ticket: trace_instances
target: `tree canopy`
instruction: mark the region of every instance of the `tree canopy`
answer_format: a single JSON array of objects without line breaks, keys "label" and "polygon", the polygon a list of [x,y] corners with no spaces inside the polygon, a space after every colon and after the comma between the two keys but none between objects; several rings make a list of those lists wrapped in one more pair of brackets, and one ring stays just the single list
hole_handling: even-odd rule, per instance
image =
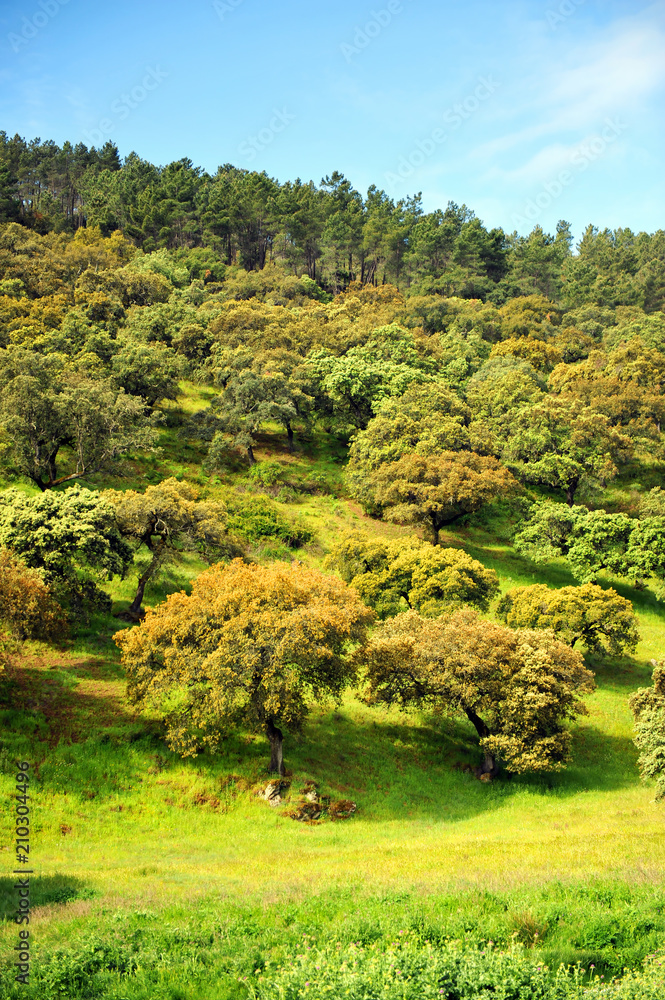
[{"label": "tree canopy", "polygon": [[102,496],[112,504],[120,533],[139,548],[145,547],[149,554],[149,562],[139,575],[136,594],[128,610],[129,616],[139,616],[146,586],[167,558],[175,559],[180,551],[187,548],[199,549],[207,558],[214,554],[220,555],[226,547],[227,552],[235,553],[237,548],[227,534],[227,509],[223,503],[201,498],[199,489],[170,477],[155,486],[150,486],[142,493],[132,490],[122,491],[106,490]]},{"label": "tree canopy", "polygon": [[466,717],[476,730],[485,759],[479,773],[494,776],[499,759],[512,772],[560,771],[570,759],[571,736],[563,724],[587,712],[580,696],[593,690],[593,674],[585,668],[581,655],[547,631],[509,628],[480,618],[471,609],[461,609],[450,615],[427,620],[411,610],[381,623],[358,655],[366,670],[368,702],[429,708]]},{"label": "tree canopy", "polygon": [[111,380],[89,377],[85,372],[71,367],[56,353],[44,356],[21,347],[0,351],[0,418],[11,445],[13,458],[18,471],[29,478],[42,490],[88,475],[112,469],[117,459],[131,448],[151,448],[155,439],[155,432],[150,420],[144,416],[144,402],[119,390]]},{"label": "tree canopy", "polygon": [[372,509],[370,476],[380,465],[396,461],[406,454],[428,455],[439,452],[469,449],[469,431],[470,409],[445,383],[431,382],[423,384],[413,384],[402,396],[385,398],[365,429],[356,433],[351,441],[347,478],[352,492],[367,508]]},{"label": "tree canopy", "polygon": [[275,563],[267,566],[247,565],[236,559],[228,566],[214,565],[195,580],[191,595],[176,593],[155,609],[149,609],[139,627],[116,634],[128,676],[130,698],[137,704],[157,710],[165,722],[168,744],[184,756],[195,754],[201,746],[215,751],[226,732],[238,726],[266,732],[271,745],[271,770],[284,774],[281,726],[296,730],[301,727],[310,707],[326,699],[338,699],[353,676],[352,646],[362,642],[373,615],[354,590],[338,579],[298,565]]},{"label": "tree canopy", "polygon": [[8,629],[18,640],[37,639],[57,642],[66,636],[68,631],[68,621],[65,613],[54,597],[38,570],[32,569],[6,549],[0,549],[0,633]]},{"label": "tree canopy", "polygon": [[632,454],[632,444],[629,438],[613,427],[608,417],[589,407],[581,406],[579,400],[563,397],[547,396],[532,406],[519,410],[510,423],[510,435],[502,456],[518,473],[525,482],[546,485],[563,491],[569,506],[573,505],[576,492],[584,482],[613,479],[618,471],[618,466]]},{"label": "tree canopy", "polygon": [[46,583],[52,585],[57,596],[61,594],[78,606],[89,600],[110,608],[110,600],[97,586],[96,580],[105,580],[116,574],[123,575],[131,563],[132,551],[119,532],[112,504],[99,495],[76,484],[63,491],[49,491],[32,497],[13,488],[0,493],[0,547],[5,547],[18,557],[31,569],[40,570]]},{"label": "tree canopy", "polygon": [[383,464],[369,476],[374,502],[387,518],[398,523],[423,526],[436,545],[439,541],[439,534],[442,528],[496,500],[509,498],[519,493],[519,485],[509,471],[495,458],[470,452],[442,452],[424,456],[408,454],[393,462]]},{"label": "tree canopy", "polygon": [[665,665],[661,662],[653,661],[653,685],[648,688],[641,688],[630,696],[629,702],[635,721],[634,741],[639,753],[638,763],[643,777],[655,779],[658,800],[665,798]]},{"label": "tree canopy", "polygon": [[[569,507],[548,501],[533,504],[526,519],[520,526],[514,538],[515,549],[538,563],[561,556],[566,558],[575,577],[582,582],[591,582],[603,570],[628,578],[637,584],[653,575],[657,578],[656,589],[661,595],[665,573],[665,517],[661,515],[633,518],[621,513],[608,513],[603,510],[591,510],[582,506]],[[645,498],[647,510],[656,509],[659,501],[653,494]]]},{"label": "tree canopy", "polygon": [[516,588],[507,592],[500,601],[497,610],[498,616],[512,628],[549,629],[560,639],[572,647],[578,642],[582,642],[590,652],[605,654],[621,655],[628,651],[634,651],[639,640],[638,621],[630,601],[622,597],[613,589],[605,589],[593,584],[552,589],[543,584]]},{"label": "tree canopy", "polygon": [[333,544],[327,563],[337,570],[345,581],[358,591],[364,602],[384,618],[410,608],[430,618],[464,604],[487,610],[491,600],[499,593],[498,575],[460,549],[437,547],[413,537],[393,540],[373,539],[360,533],[354,533]]}]

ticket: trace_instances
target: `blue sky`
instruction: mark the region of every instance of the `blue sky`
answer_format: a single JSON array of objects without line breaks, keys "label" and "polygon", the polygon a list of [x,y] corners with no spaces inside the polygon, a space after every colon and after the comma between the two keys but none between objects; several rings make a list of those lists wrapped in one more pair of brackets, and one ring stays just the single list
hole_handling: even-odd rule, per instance
[{"label": "blue sky", "polygon": [[665,1],[617,0],[385,0],[316,4],[308,0],[152,0],[93,3],[75,0],[0,0],[0,126],[10,134],[94,143],[112,137],[123,156],[133,151],[160,165],[185,156],[211,172],[224,162],[266,171],[279,179],[314,179],[340,169],[363,193],[372,182],[397,199],[422,190],[426,210],[445,206],[449,199],[469,205],[489,225],[527,233],[536,221],[552,232],[559,218],[570,220],[578,237],[587,224],[652,231],[665,226],[665,189],[663,183],[665,59]]}]

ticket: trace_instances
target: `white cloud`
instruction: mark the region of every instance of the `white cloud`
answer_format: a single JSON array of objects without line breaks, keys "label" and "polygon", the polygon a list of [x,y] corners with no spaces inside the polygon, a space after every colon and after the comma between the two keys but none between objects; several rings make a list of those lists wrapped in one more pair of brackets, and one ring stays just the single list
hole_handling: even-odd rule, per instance
[{"label": "white cloud", "polygon": [[[564,165],[579,145],[602,129],[607,118],[621,118],[628,122],[641,115],[665,82],[665,31],[663,25],[664,3],[659,3],[636,15],[614,22],[604,30],[603,36],[567,52],[568,38],[550,40],[548,51],[536,51],[533,56],[539,63],[538,71],[522,76],[520,88],[505,92],[500,114],[505,122],[526,119],[528,123],[476,146],[469,156],[490,164],[486,177],[500,177],[525,183],[541,180]],[[510,168],[504,169],[500,163],[504,154],[510,154]]]}]

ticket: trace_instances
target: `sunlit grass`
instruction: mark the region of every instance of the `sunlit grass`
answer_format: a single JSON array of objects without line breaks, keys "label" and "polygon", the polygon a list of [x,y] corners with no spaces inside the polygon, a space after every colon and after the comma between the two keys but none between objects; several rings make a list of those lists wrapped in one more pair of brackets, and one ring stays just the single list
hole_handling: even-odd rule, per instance
[{"label": "sunlit grass", "polygon": [[[664,806],[653,803],[653,788],[639,781],[627,695],[650,680],[650,660],[665,655],[665,609],[650,590],[636,591],[621,580],[601,579],[632,600],[640,620],[641,642],[633,657],[589,661],[597,676],[597,691],[586,699],[590,714],[574,726],[573,762],[565,771],[541,777],[519,776],[484,786],[463,768],[478,762],[474,730],[459,720],[366,707],[351,691],[340,706],[317,706],[301,734],[286,733],[285,752],[291,786],[286,801],[274,810],[254,794],[267,780],[267,744],[263,736],[240,732],[225,742],[220,753],[182,761],[165,746],[158,724],[129,705],[113,632],[124,625],[112,616],[94,616],[65,651],[30,646],[19,668],[4,680],[0,790],[6,802],[11,795],[13,760],[31,759],[39,773],[33,804],[34,860],[45,903],[35,916],[42,946],[57,944],[93,925],[103,934],[111,915],[138,910],[167,914],[173,926],[188,928],[194,917],[180,908],[184,902],[203,918],[251,926],[267,942],[271,907],[277,899],[301,927],[337,928],[343,917],[385,929],[417,918],[448,926],[455,919],[507,942],[519,923],[548,926],[550,955],[573,960],[597,953],[577,925],[601,921],[603,897],[625,900],[626,913],[652,915],[652,929],[642,932],[644,949],[657,947],[663,901],[656,897],[665,872]],[[308,547],[278,552],[321,568],[332,543],[350,529],[394,539],[412,530],[370,518],[343,494],[343,443],[314,432],[290,455],[280,428],[269,428],[257,447],[258,458],[281,463],[284,481],[307,481],[313,487],[279,506],[286,516],[302,519],[315,535]],[[445,531],[442,544],[460,546],[499,574],[502,589],[535,583],[563,586],[575,583],[563,561],[539,566],[514,553],[509,541],[517,514],[499,509]],[[203,445],[183,442],[175,420],[162,430],[161,453],[136,457],[110,486],[140,489],[171,474],[192,481],[212,496],[230,484],[251,485],[242,456],[216,475],[200,473]],[[307,779],[315,780],[324,794],[357,802],[357,814],[349,821],[306,826],[287,816]],[[153,605],[189,585],[206,566],[196,553],[182,553],[149,584],[145,604]],[[148,554],[141,553],[127,576],[108,585],[116,614],[129,604]],[[168,412],[190,414],[210,400],[210,389],[186,385],[184,395]],[[48,901],[62,885],[84,893],[67,904]],[[0,817],[1,846],[11,848],[9,810]],[[568,910],[554,920],[552,912],[564,897]],[[11,941],[12,925],[3,926],[0,939]]]}]

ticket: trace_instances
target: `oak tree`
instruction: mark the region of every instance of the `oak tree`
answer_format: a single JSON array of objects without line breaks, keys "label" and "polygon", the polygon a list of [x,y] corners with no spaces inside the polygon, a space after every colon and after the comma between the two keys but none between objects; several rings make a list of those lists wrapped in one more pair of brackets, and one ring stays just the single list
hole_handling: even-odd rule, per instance
[{"label": "oak tree", "polygon": [[653,686],[639,689],[630,696],[629,703],[635,722],[634,741],[639,753],[638,763],[643,777],[656,779],[657,799],[665,799],[665,663],[653,660]]},{"label": "oak tree", "polygon": [[18,471],[32,480],[42,491],[82,477],[112,469],[121,455],[134,448],[151,447],[155,439],[154,421],[145,416],[143,401],[127,394],[107,379],[93,378],[67,364],[61,355],[52,354],[45,356],[20,348],[2,352],[0,359],[0,421],[10,442],[13,458]]},{"label": "oak tree", "polygon": [[632,455],[632,444],[629,438],[614,427],[607,416],[588,406],[581,405],[580,400],[574,397],[562,395],[545,397],[534,405],[520,409],[510,421],[510,435],[501,456],[525,482],[546,485],[563,491],[568,505],[573,506],[576,492],[583,483],[610,480],[617,475],[619,465]]},{"label": "oak tree", "polygon": [[476,729],[484,759],[476,775],[494,777],[500,760],[513,773],[561,770],[570,758],[571,734],[564,728],[565,722],[587,712],[579,696],[594,690],[593,674],[585,667],[580,653],[554,637],[550,631],[511,628],[480,618],[472,609],[461,609],[450,615],[427,620],[411,610],[381,623],[356,656],[366,669],[367,702],[428,709],[466,717]]},{"label": "oak tree", "polygon": [[405,454],[412,453],[423,455],[444,451],[468,450],[470,410],[447,386],[439,382],[412,385],[402,396],[385,398],[365,429],[356,433],[350,446],[347,478],[353,495],[369,510],[373,508],[370,474],[383,464],[396,461]]},{"label": "oak tree", "polygon": [[491,600],[499,591],[498,577],[493,570],[489,570],[461,549],[437,547],[414,537],[393,540],[373,539],[356,531],[333,545],[327,564],[337,569],[344,580],[357,590],[366,604],[375,609],[381,619],[411,608],[428,617],[436,616],[466,603],[486,611]]},{"label": "oak tree", "polygon": [[143,707],[155,709],[165,722],[168,743],[183,756],[194,755],[201,746],[215,751],[227,731],[239,727],[266,732],[271,748],[270,771],[284,774],[282,726],[300,730],[311,706],[327,699],[338,700],[353,675],[352,648],[363,640],[374,613],[364,606],[356,592],[338,579],[296,564],[247,565],[236,559],[229,566],[214,565],[195,580],[191,595],[173,594],[160,606],[148,610],[140,626],[116,634],[128,676],[130,699]]},{"label": "oak tree", "polygon": [[114,575],[123,575],[132,561],[132,550],[120,534],[112,505],[101,495],[75,485],[63,491],[48,491],[31,497],[13,488],[0,493],[0,545],[11,550],[30,568],[39,570],[45,582],[53,588],[56,597],[68,599],[79,609],[88,601],[110,609],[110,598],[97,587],[97,581],[109,579]]},{"label": "oak tree", "polygon": [[[635,519],[621,513],[608,513],[603,510],[589,510],[585,507],[576,505],[572,507],[547,501],[534,504],[514,537],[515,549],[538,563],[564,555],[575,578],[583,582],[591,582],[603,570],[630,579],[636,586],[651,575],[656,577],[658,594],[662,592],[665,575],[665,517],[658,515]],[[653,509],[658,502],[655,498],[646,509]]]},{"label": "oak tree", "polygon": [[139,574],[136,594],[126,614],[132,617],[139,617],[146,586],[167,558],[176,559],[179,552],[188,549],[199,549],[207,558],[213,554],[220,555],[225,550],[237,554],[237,547],[228,536],[226,531],[227,513],[225,504],[202,498],[197,488],[174,478],[169,478],[141,493],[133,490],[122,491],[108,490],[103,495],[113,506],[118,527],[123,537],[133,543],[137,550],[144,548],[149,552],[149,561]]},{"label": "oak tree", "polygon": [[634,651],[639,641],[638,620],[630,601],[622,597],[613,589],[605,589],[593,584],[552,589],[542,584],[515,588],[504,594],[496,610],[500,618],[513,628],[550,629],[560,639],[572,647],[579,641],[592,653],[621,655],[628,651]]},{"label": "oak tree", "polygon": [[510,472],[495,458],[470,452],[442,452],[424,456],[408,454],[393,462],[384,464],[371,474],[370,482],[375,502],[389,520],[399,523],[422,526],[430,535],[434,544],[438,544],[440,529],[494,501],[517,495],[521,488]]},{"label": "oak tree", "polygon": [[0,632],[6,629],[19,640],[30,639],[41,639],[53,642],[60,640],[66,636],[68,629],[67,616],[52,594],[51,589],[44,581],[40,572],[31,568],[7,549],[0,549]]}]

